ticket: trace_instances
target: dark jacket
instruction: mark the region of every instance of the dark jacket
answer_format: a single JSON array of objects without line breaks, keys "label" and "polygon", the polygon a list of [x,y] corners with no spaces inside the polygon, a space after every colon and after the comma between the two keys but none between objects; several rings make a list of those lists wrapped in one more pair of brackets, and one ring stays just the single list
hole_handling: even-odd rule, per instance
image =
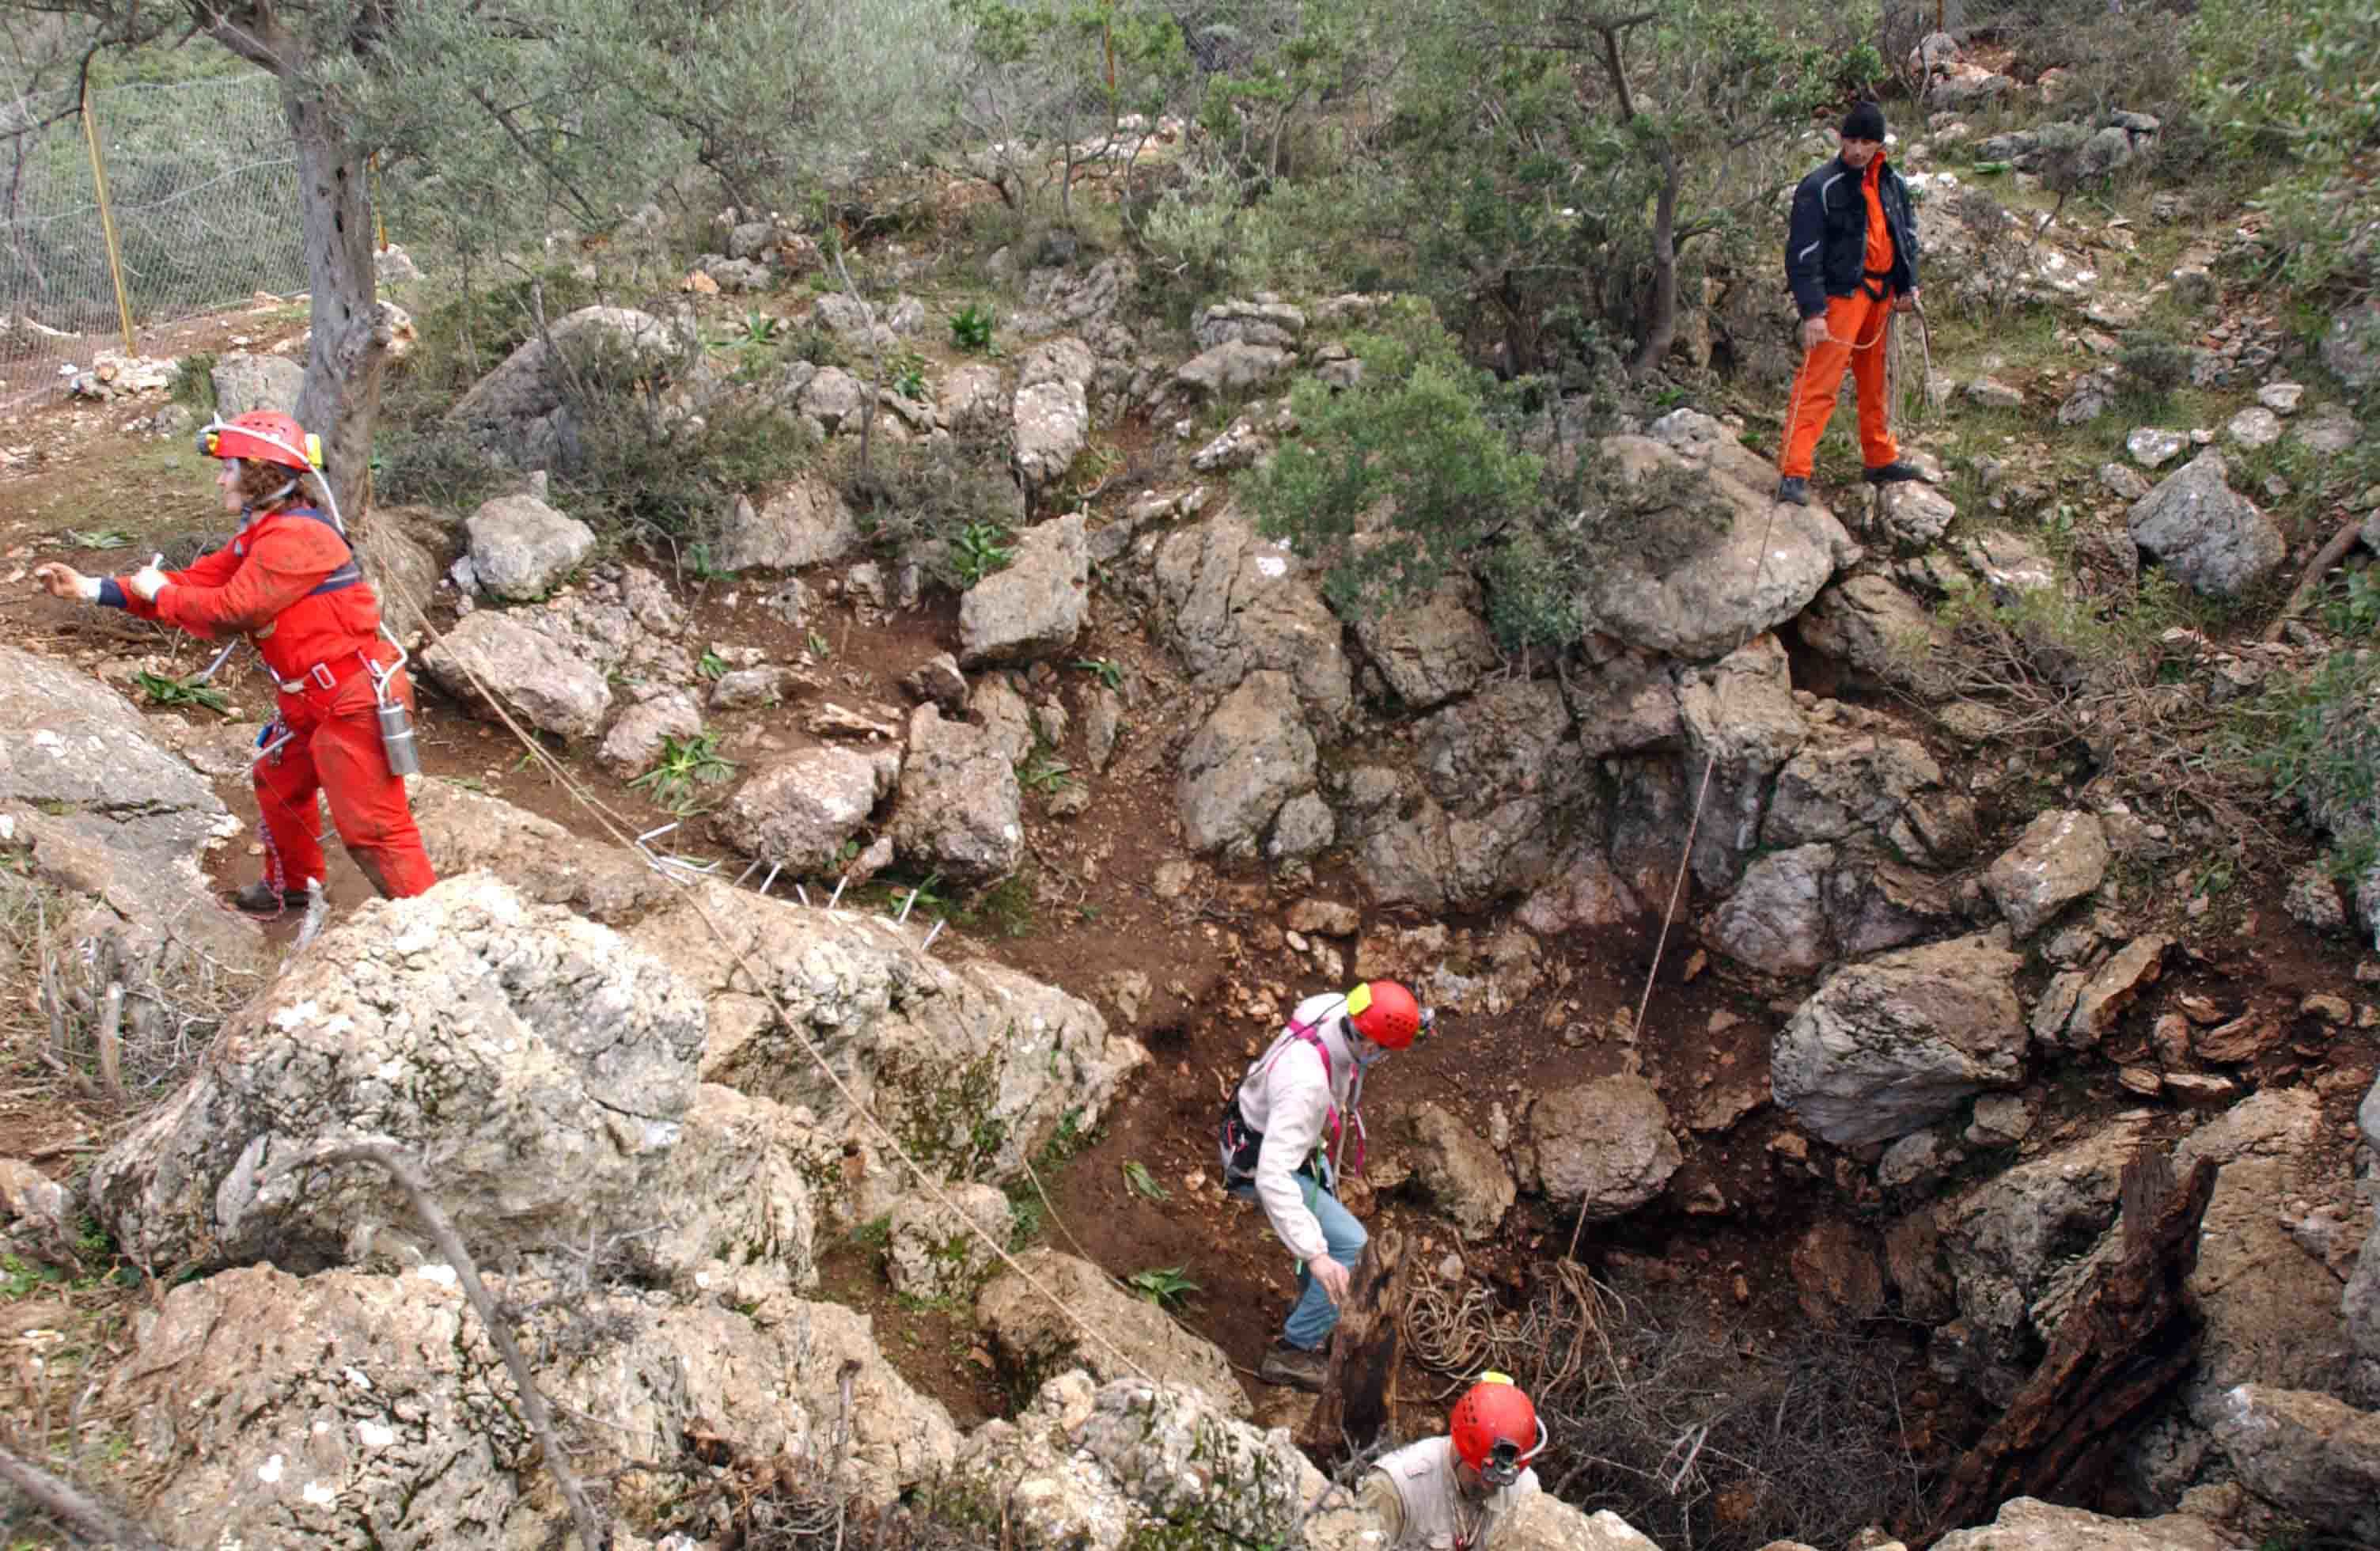
[{"label": "dark jacket", "polygon": [[[1850,167],[1839,155],[1805,176],[1793,197],[1786,261],[1787,279],[1802,318],[1823,315],[1829,297],[1850,296],[1864,282],[1867,208],[1862,184],[1864,172]],[[1918,242],[1906,183],[1888,163],[1880,171],[1878,194],[1896,254],[1889,277],[1882,283],[1894,294],[1917,290]]]}]

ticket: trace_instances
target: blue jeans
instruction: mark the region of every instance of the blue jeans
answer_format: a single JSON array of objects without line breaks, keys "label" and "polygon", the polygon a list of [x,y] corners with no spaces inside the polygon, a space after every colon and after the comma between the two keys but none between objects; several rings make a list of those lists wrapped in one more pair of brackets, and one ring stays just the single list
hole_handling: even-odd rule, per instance
[{"label": "blue jeans", "polygon": [[[1320,1349],[1339,1320],[1341,1311],[1301,1263],[1297,1270],[1301,1295],[1285,1320],[1282,1335],[1287,1345],[1305,1351]],[[1369,1239],[1365,1227],[1333,1196],[1302,1176],[1306,1206],[1318,1218],[1331,1260],[1353,1269]],[[1257,1200],[1253,1185],[1234,1189],[1231,1194],[1244,1200]]]}]

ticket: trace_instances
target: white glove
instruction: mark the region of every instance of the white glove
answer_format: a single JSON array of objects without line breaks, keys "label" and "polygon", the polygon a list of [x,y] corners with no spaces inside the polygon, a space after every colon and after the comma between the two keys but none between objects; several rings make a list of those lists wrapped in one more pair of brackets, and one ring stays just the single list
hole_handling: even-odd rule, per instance
[{"label": "white glove", "polygon": [[102,578],[91,576],[79,576],[76,580],[76,588],[81,600],[91,603],[97,603],[102,597],[103,586]]},{"label": "white glove", "polygon": [[171,582],[161,568],[162,553],[154,554],[150,563],[130,576],[128,581],[128,588],[143,600],[153,602],[156,598]]}]

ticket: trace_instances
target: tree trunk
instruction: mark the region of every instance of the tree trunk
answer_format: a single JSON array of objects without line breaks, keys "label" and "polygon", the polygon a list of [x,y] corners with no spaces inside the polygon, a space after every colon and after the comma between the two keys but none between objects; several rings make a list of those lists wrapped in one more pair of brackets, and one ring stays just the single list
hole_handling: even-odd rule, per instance
[{"label": "tree trunk", "polygon": [[412,337],[410,321],[401,310],[377,301],[370,197],[363,154],[346,139],[334,106],[307,88],[299,75],[285,71],[281,78],[285,114],[293,136],[299,176],[302,232],[310,293],[311,344],[296,418],[322,441],[327,461],[325,476],[342,515],[350,526],[361,526],[370,501],[370,464],[382,367],[393,348],[401,348]]},{"label": "tree trunk", "polygon": [[1344,1448],[1364,1449],[1382,1435],[1388,1425],[1401,1350],[1401,1314],[1404,1290],[1404,1244],[1402,1233],[1386,1229],[1370,1240],[1351,1274],[1349,1294],[1334,1331],[1328,1377],[1300,1441],[1309,1449],[1333,1459]]},{"label": "tree trunk", "polygon": [[1678,293],[1675,222],[1681,178],[1676,154],[1665,140],[1656,139],[1649,151],[1662,171],[1663,180],[1657,200],[1651,236],[1654,285],[1646,314],[1646,331],[1638,353],[1626,370],[1631,382],[1640,381],[1665,359],[1676,334]]}]

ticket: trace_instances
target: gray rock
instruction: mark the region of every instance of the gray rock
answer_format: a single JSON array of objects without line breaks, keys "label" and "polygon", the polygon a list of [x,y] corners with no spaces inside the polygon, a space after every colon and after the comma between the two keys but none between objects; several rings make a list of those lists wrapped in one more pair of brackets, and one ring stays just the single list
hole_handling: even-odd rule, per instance
[{"label": "gray rock", "polygon": [[2135,470],[2120,464],[2111,462],[2101,466],[2098,476],[2102,487],[2117,498],[2127,503],[2134,503],[2146,496],[2152,488],[2147,479]]},{"label": "gray rock", "polygon": [[1451,811],[1471,816],[1524,794],[1538,794],[1556,799],[1572,794],[1582,785],[1583,765],[1564,748],[1571,731],[1571,716],[1558,685],[1551,680],[1510,679],[1439,710],[1420,723],[1419,766],[1431,795]]},{"label": "gray rock", "polygon": [[729,230],[726,245],[728,256],[737,260],[755,260],[764,258],[776,244],[776,230],[773,223],[766,220],[739,222]]},{"label": "gray rock", "polygon": [[1232,298],[1205,307],[1193,321],[1192,337],[1205,349],[1232,341],[1294,349],[1307,326],[1305,312],[1288,303],[1250,301]]},{"label": "gray rock", "polygon": [[934,868],[963,887],[994,882],[1012,874],[1023,854],[1022,793],[1012,765],[980,729],[943,720],[932,704],[913,710],[908,726],[908,751],[890,831],[899,854]]},{"label": "gray rock", "polygon": [[1085,757],[1093,773],[1104,773],[1111,762],[1123,723],[1123,701],[1118,693],[1102,685],[1091,693],[1084,714]]},{"label": "gray rock", "polygon": [[2232,1464],[2240,1483],[2272,1508],[2311,1530],[2366,1544],[2380,1542],[2380,1413],[2358,1410],[2330,1395],[2244,1382],[2204,1407],[2208,1427]]},{"label": "gray rock", "polygon": [[1761,839],[1761,820],[1772,778],[1793,757],[1807,736],[1807,725],[1791,694],[1790,672],[1784,649],[1775,636],[1765,634],[1712,666],[1680,677],[1680,707],[1689,762],[1696,770],[1715,758],[1703,824],[1698,831],[1692,858],[1695,875],[1708,888],[1731,885]]},{"label": "gray rock", "polygon": [[1735,891],[1720,906],[1714,922],[1715,944],[1730,957],[1774,975],[1797,975],[1814,973],[1832,956],[1826,915],[1825,888],[1837,856],[1832,845],[1812,844],[1764,854],[1751,864]]},{"label": "gray rock", "polygon": [[561,906],[605,925],[623,926],[662,902],[673,888],[637,852],[578,839],[541,815],[445,781],[434,779],[414,782],[410,803],[433,869],[443,878],[480,870],[502,878],[525,899]]},{"label": "gray rock", "polygon": [[1189,672],[1194,688],[1228,691],[1254,670],[1289,673],[1303,701],[1331,723],[1344,715],[1352,697],[1352,675],[1341,644],[1342,627],[1322,600],[1313,568],[1277,541],[1260,539],[1246,522],[1227,513],[1170,533],[1157,549],[1154,575],[1163,636]]},{"label": "gray rock", "polygon": [[2296,440],[2310,451],[2325,455],[2337,455],[2351,450],[2357,443],[2362,433],[2359,423],[2341,406],[2328,404],[2314,415],[2294,425],[2292,433]]},{"label": "gray rock", "polygon": [[794,405],[799,414],[816,420],[830,434],[844,430],[856,431],[868,402],[868,385],[858,377],[838,367],[827,366],[809,375],[798,393]]},{"label": "gray rock", "polygon": [[1932,702],[1949,694],[1951,637],[1922,603],[1888,577],[1871,571],[1848,577],[1821,592],[1797,624],[1803,643],[1812,649],[1836,659],[1886,685]]},{"label": "gray rock", "polygon": [[1775,469],[1705,415],[1681,409],[1657,422],[1648,435],[1608,439],[1601,449],[1617,478],[1634,487],[1655,479],[1679,481],[1680,505],[1643,515],[1643,522],[1693,529],[1717,521],[1709,539],[1675,561],[1665,552],[1622,550],[1599,569],[1579,600],[1583,624],[1641,648],[1704,662],[1735,650],[1745,639],[1800,613],[1857,548],[1823,507],[1772,506]]},{"label": "gray rock", "polygon": [[469,560],[480,588],[504,601],[530,601],[543,597],[580,564],[595,547],[593,529],[529,495],[499,497],[482,503],[465,523]]},{"label": "gray rock", "polygon": [[2118,385],[2114,372],[2104,370],[2085,373],[2078,377],[2058,407],[2057,418],[2059,425],[2073,426],[2094,422],[2113,406]]},{"label": "gray rock", "polygon": [[1765,846],[1791,846],[1845,840],[1867,832],[1892,833],[1931,794],[1940,793],[1944,784],[1942,771],[1921,744],[1907,738],[1858,734],[1848,738],[1814,741],[1794,755],[1778,774],[1758,838]]},{"label": "gray rock", "polygon": [[689,692],[671,689],[625,710],[605,734],[597,750],[598,760],[610,774],[624,780],[644,773],[661,755],[666,738],[690,739],[698,735],[702,728],[700,712]]},{"label": "gray rock", "polygon": [[1540,1094],[1530,1107],[1529,1181],[1556,1204],[1575,1205],[1584,1215],[1598,1218],[1623,1215],[1657,1197],[1679,1167],[1682,1157],[1671,1131],[1670,1113],[1651,1084],[1637,1076],[1619,1075]]},{"label": "gray rock", "polygon": [[802,878],[832,872],[843,846],[864,827],[879,801],[892,794],[899,782],[901,759],[894,751],[880,748],[871,754],[839,745],[825,745],[795,752],[759,769],[743,783],[717,815],[712,825],[721,839],[743,854]]},{"label": "gray rock", "polygon": [[413,1214],[395,1187],[374,1169],[303,1169],[266,1183],[264,1174],[324,1135],[384,1135],[423,1158],[458,1230],[491,1260],[597,1239],[673,1217],[653,1194],[698,1081],[706,1011],[695,989],[612,932],[552,906],[532,904],[485,875],[465,875],[414,899],[371,902],[332,927],[239,1016],[192,1082],[103,1155],[91,1177],[92,1206],[127,1252],[150,1262],[219,1266],[270,1255],[348,1263],[392,1255],[401,1266],[427,1257]]},{"label": "gray rock", "polygon": [[2225,431],[2231,441],[2252,449],[2268,446],[2278,441],[2282,433],[2282,426],[2278,416],[2273,410],[2261,406],[2241,409],[2226,423]]},{"label": "gray rock", "polygon": [[2082,177],[2103,176],[2130,164],[2135,156],[2132,136],[2121,126],[2110,126],[2096,131],[2084,142],[2077,156],[2076,174]]},{"label": "gray rock", "polygon": [[1450,1112],[1435,1103],[1421,1101],[1405,1112],[1402,1132],[1409,1145],[1415,1183],[1466,1242],[1491,1240],[1517,1197],[1514,1182],[1493,1145]]},{"label": "gray rock", "polygon": [[2156,558],[2179,579],[2203,594],[2236,597],[2258,585],[2280,566],[2287,555],[2287,541],[2268,517],[2228,486],[2225,461],[2211,449],[2168,478],[2130,510],[2127,527],[2136,545]]},{"label": "gray rock", "polygon": [[612,691],[602,670],[552,636],[530,627],[510,612],[481,609],[463,618],[446,631],[443,639],[424,650],[417,660],[444,691],[469,704],[480,703],[475,679],[537,729],[572,738],[591,736],[599,730],[612,704]]},{"label": "gray rock", "polygon": [[904,1197],[890,1215],[885,1270],[895,1291],[926,1302],[971,1298],[997,1260],[996,1249],[1005,1247],[1012,1234],[1014,1215],[1006,1195],[989,1183],[959,1182],[945,1190],[956,1209],[924,1193]]},{"label": "gray rock", "polygon": [[1984,884],[2019,940],[2031,936],[2074,901],[2095,891],[2106,875],[2112,855],[2097,817],[2086,812],[2052,810],[2037,815],[2013,846],[1996,859],[1985,875]]},{"label": "gray rock", "polygon": [[2292,415],[2298,408],[2305,391],[2301,384],[2290,382],[2277,382],[2265,384],[2258,389],[2257,397],[2261,406],[2283,417]]},{"label": "gray rock", "polygon": [[1274,861],[1292,861],[1306,859],[1327,849],[1336,837],[1336,822],[1329,805],[1315,792],[1297,794],[1282,805],[1275,819],[1265,847],[1266,855]]},{"label": "gray rock", "polygon": [[1880,520],[1885,531],[1895,542],[1906,548],[1924,548],[1939,539],[1957,516],[1957,506],[1930,484],[1921,481],[1902,481],[1884,487],[1879,493]]},{"label": "gray rock", "polygon": [[1031,709],[1006,673],[989,673],[978,679],[967,696],[966,713],[971,722],[983,729],[993,746],[1010,765],[1021,764],[1034,752],[1035,737]]},{"label": "gray rock", "polygon": [[766,265],[756,261],[707,255],[700,268],[719,285],[722,291],[731,296],[767,291],[774,285],[775,276]]},{"label": "gray rock", "polygon": [[2171,1514],[2154,1519],[2133,1520],[2105,1517],[2082,1509],[2056,1507],[2026,1496],[2004,1502],[1991,1525],[1952,1532],[1935,1542],[1935,1551],[2233,1551],[2236,1541],[2203,1520],[2188,1514]]},{"label": "gray rock", "polygon": [[968,692],[968,684],[953,654],[941,651],[903,677],[903,688],[917,700],[933,702],[945,711],[955,714],[964,710]]},{"label": "gray rock", "polygon": [[1060,654],[1071,647],[1079,632],[1088,603],[1089,562],[1083,513],[1077,512],[1025,530],[1009,566],[984,577],[964,594],[960,612],[961,663],[969,668],[991,662],[1026,662]]},{"label": "gray rock", "polygon": [[1253,673],[1220,703],[1201,726],[1182,757],[1176,799],[1187,845],[1194,854],[1220,850],[1230,855],[1252,855],[1260,836],[1288,798],[1313,788],[1317,766],[1316,744],[1303,721],[1294,686],[1287,674],[1268,671]]},{"label": "gray rock", "polygon": [[1009,410],[999,368],[988,364],[973,363],[952,368],[936,385],[938,416],[955,436],[980,436],[999,430]]},{"label": "gray rock", "polygon": [[232,353],[218,357],[211,374],[216,400],[215,416],[225,422],[250,411],[266,410],[294,416],[304,380],[304,363],[282,355]]},{"label": "gray rock", "polygon": [[466,394],[446,417],[488,452],[516,468],[576,468],[581,430],[550,353],[558,348],[567,359],[579,353],[607,353],[640,367],[658,370],[682,352],[686,343],[675,330],[649,314],[628,309],[597,306],[579,309],[554,322],[546,334],[528,341]]},{"label": "gray rock", "polygon": [[[1211,1343],[1187,1331],[1156,1304],[1125,1292],[1098,1266],[1042,1246],[1016,1256],[1023,1272],[1006,1271],[986,1285],[977,1301],[976,1318],[1001,1362],[1021,1372],[1048,1372],[1060,1363],[1083,1366],[1097,1377],[1147,1377],[1196,1394],[1234,1416],[1246,1416],[1251,1409],[1224,1353]],[[1079,1327],[1025,1278],[1038,1281],[1105,1339],[1085,1342]],[[1121,1369],[1118,1352],[1138,1371]]]},{"label": "gray rock", "polygon": [[1242,395],[1263,387],[1285,373],[1295,360],[1294,353],[1276,346],[1229,340],[1204,350],[1176,369],[1172,380],[1175,386],[1208,399]]},{"label": "gray rock", "polygon": [[729,671],[720,675],[713,685],[710,700],[710,709],[720,711],[757,709],[786,702],[803,682],[795,671],[780,664],[764,664]]},{"label": "gray rock", "polygon": [[1014,467],[1028,489],[1039,489],[1062,476],[1087,445],[1090,419],[1087,391],[1097,366],[1092,351],[1079,340],[1069,336],[1044,342],[1028,353],[1022,366],[1012,411]]},{"label": "gray rock", "polygon": [[2339,885],[2324,866],[2310,863],[2293,873],[2283,901],[2286,913],[2302,925],[2318,931],[2344,931],[2350,927],[2350,915]]},{"label": "gray rock", "polygon": [[2189,439],[2180,433],[2155,428],[2137,428],[2126,437],[2127,453],[2144,467],[2155,470],[2189,446]]},{"label": "gray rock", "polygon": [[713,564],[727,572],[756,568],[787,571],[844,560],[858,551],[865,541],[856,516],[834,488],[821,478],[805,475],[756,507],[748,497],[738,496],[721,526]]},{"label": "gray rock", "polygon": [[1972,403],[1985,408],[2014,410],[2023,407],[2024,398],[2022,390],[1993,378],[1981,376],[1967,382],[1962,391],[1964,397]]},{"label": "gray rock", "polygon": [[1990,936],[1976,936],[1901,950],[1836,970],[1802,1006],[1772,1043],[1771,1079],[1776,1101],[1820,1137],[1841,1145],[1887,1141],[1940,1120],[1968,1096],[1990,1087],[2012,1086],[2021,1078],[2027,1033],[2013,985],[2021,959]]},{"label": "gray rock", "polygon": [[913,298],[903,295],[883,307],[842,292],[829,292],[817,297],[811,318],[815,324],[860,347],[872,350],[892,348],[902,335],[915,333],[924,319],[921,306]]},{"label": "gray rock", "polygon": [[2319,345],[2323,364],[2349,389],[2359,394],[2380,383],[2380,304],[2367,303],[2335,315]]},{"label": "gray rock", "polygon": [[1595,758],[1675,745],[1683,732],[1678,677],[1669,660],[1647,653],[1623,652],[1600,663],[1581,663],[1567,676],[1566,692],[1581,758]]},{"label": "gray rock", "polygon": [[1494,641],[1479,615],[1477,588],[1465,578],[1452,578],[1421,598],[1410,600],[1392,609],[1362,612],[1353,622],[1355,634],[1366,653],[1409,710],[1427,710],[1471,691],[1499,659]]}]

